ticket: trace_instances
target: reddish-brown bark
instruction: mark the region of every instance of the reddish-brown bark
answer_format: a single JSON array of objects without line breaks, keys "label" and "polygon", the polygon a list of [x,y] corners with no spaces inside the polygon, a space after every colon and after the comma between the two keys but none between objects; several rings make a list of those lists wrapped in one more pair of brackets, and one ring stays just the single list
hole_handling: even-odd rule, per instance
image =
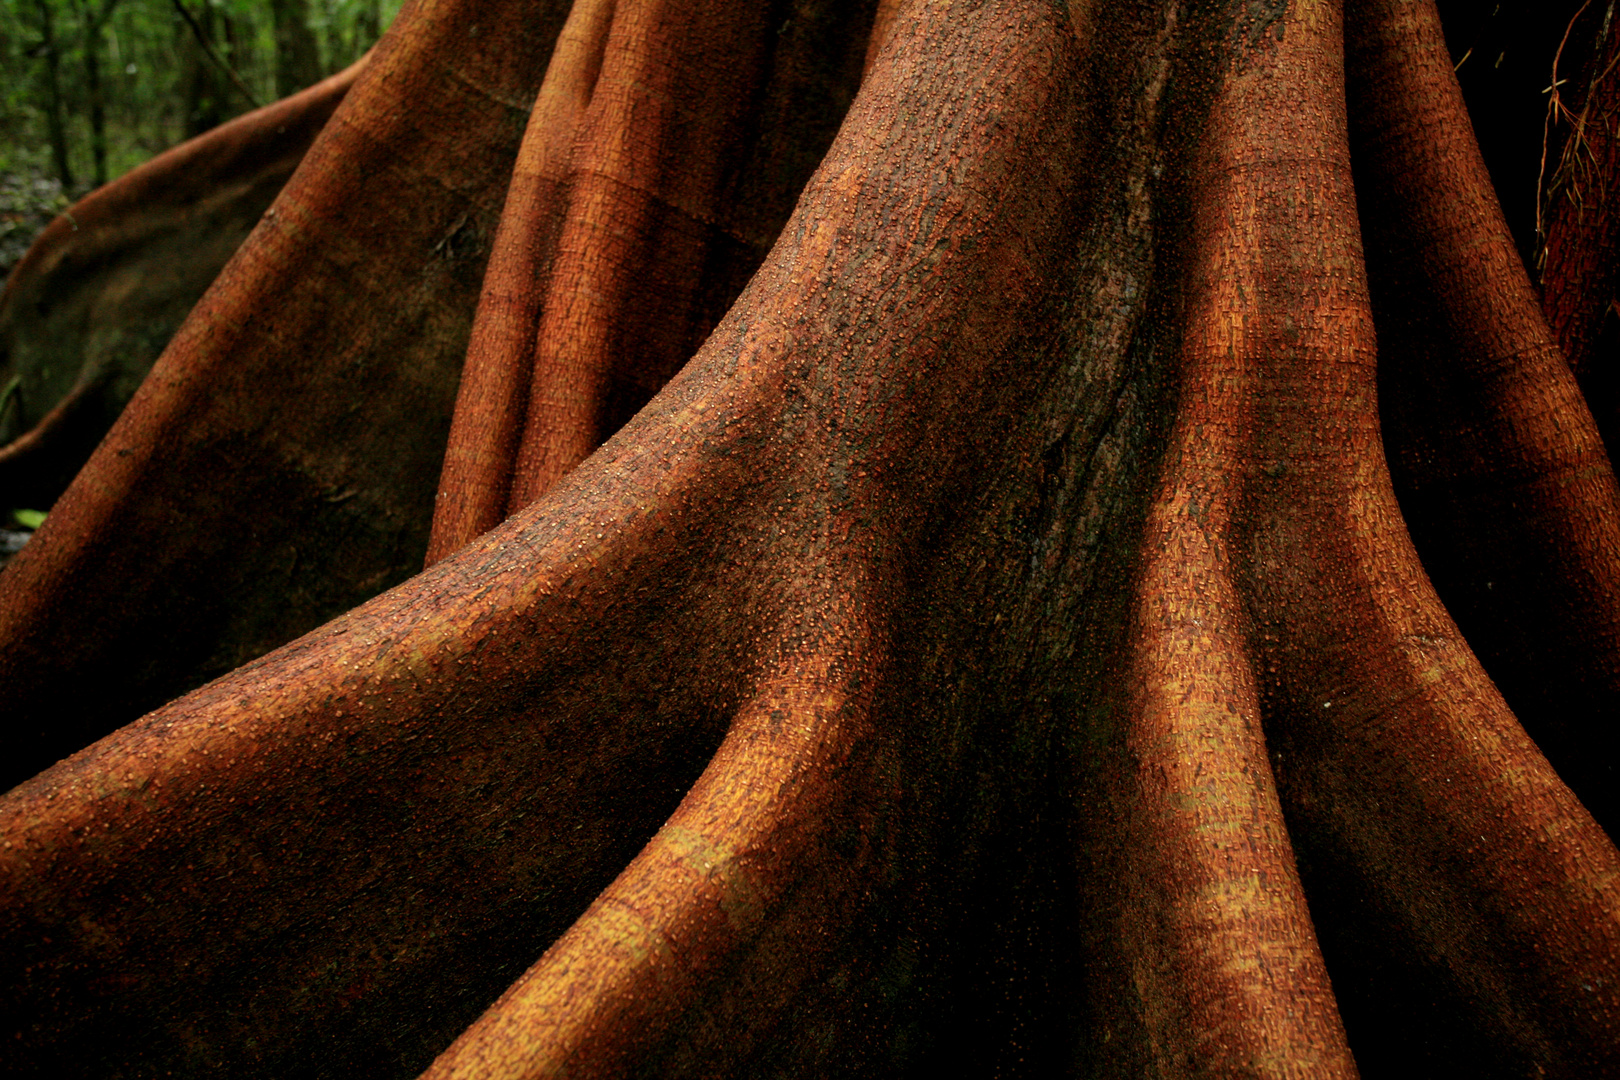
[{"label": "reddish-brown bark", "polygon": [[40,235],[6,281],[0,296],[0,384],[18,380],[16,394],[0,417],[0,504],[50,507],[106,433],[166,343],[281,188],[365,64],[363,60],[296,95],[243,116],[168,151],[75,203]]},{"label": "reddish-brown bark", "polygon": [[555,2],[520,12],[429,6],[387,37],[274,203],[178,332],[110,433],[22,554],[9,565],[0,600],[0,681],[14,689],[5,780],[12,782],[176,694],[328,619],[419,568],[471,310],[527,106],[566,9]]},{"label": "reddish-brown bark", "polygon": [[[1495,213],[1429,1],[1363,3],[1344,28],[1337,3],[796,3],[753,9],[579,0],[555,47],[483,55],[539,99],[520,147],[477,317],[426,571],[309,634],[127,725],[0,800],[0,934],[13,957],[0,993],[19,1070],[469,1077],[921,1073],[1346,1076],[1366,1072],[1601,1075],[1620,1069],[1620,855],[1598,824],[1611,745],[1615,479]],[[704,333],[696,248],[747,261],[741,220],[763,230],[780,173],[766,169],[756,205],[727,203],[715,131],[762,158],[776,78],[739,59],[715,102],[685,70],[707,56],[796,57],[795,21],[849,32],[813,84],[862,88],[768,255],[692,359],[611,438],[624,388],[668,371],[679,336]],[[228,324],[207,302],[40,536],[42,554],[0,578],[0,617],[66,589],[137,486],[116,486],[121,432],[178,432],[202,411],[164,378],[218,390],[211,331],[271,358],[277,334]],[[390,114],[383,72],[432,70],[460,11],[448,0],[409,7],[310,159],[332,171]],[[270,295],[290,257],[267,229],[216,293],[239,305]],[[282,199],[311,223],[347,204],[301,172]],[[99,660],[35,654],[0,661],[61,678]],[[1468,601],[1479,574],[1512,584],[1499,604]],[[220,492],[251,491],[252,462],[220,479]],[[1543,689],[1535,665],[1581,687]],[[330,382],[297,400],[329,408]]]},{"label": "reddish-brown bark", "polygon": [[1620,677],[1620,492],[1595,426],[1548,327],[1494,199],[1440,45],[1438,24],[1412,11],[1369,29],[1351,99],[1380,341],[1385,433],[1409,525],[1443,598],[1522,720],[1585,803],[1611,830],[1617,825],[1616,738],[1612,718]]},{"label": "reddish-brown bark", "polygon": [[613,0],[575,3],[547,69],[508,188],[507,206],[485,278],[446,453],[428,561],[436,562],[534,500],[634,414],[696,350],[769,249],[804,178],[802,162],[813,161],[845,108],[864,19],[838,29],[844,57],[813,54],[825,37],[802,29],[782,44],[782,11],[727,2],[618,4]]}]

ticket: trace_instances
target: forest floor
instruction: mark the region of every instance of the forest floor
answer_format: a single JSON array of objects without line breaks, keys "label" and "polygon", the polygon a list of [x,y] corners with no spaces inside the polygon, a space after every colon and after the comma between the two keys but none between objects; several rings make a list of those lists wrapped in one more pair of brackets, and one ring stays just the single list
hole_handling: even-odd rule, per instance
[{"label": "forest floor", "polygon": [[[0,281],[4,280],[38,235],[70,202],[57,179],[26,168],[13,168],[0,171]],[[32,528],[0,509],[0,567],[18,551],[32,534]],[[0,394],[0,410],[6,403]]]},{"label": "forest floor", "polygon": [[0,170],[0,279],[4,278],[21,258],[37,234],[69,204],[59,181],[53,177],[27,170]]}]

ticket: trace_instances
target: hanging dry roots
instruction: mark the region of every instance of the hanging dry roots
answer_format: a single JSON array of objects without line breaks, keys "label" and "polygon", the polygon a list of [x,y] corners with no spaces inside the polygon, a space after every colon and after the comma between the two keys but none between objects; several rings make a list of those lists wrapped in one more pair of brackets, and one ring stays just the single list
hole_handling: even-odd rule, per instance
[{"label": "hanging dry roots", "polygon": [[[1615,306],[1620,300],[1620,219],[1614,182],[1620,174],[1620,23],[1612,2],[1590,5],[1586,25],[1572,24],[1558,55],[1563,67],[1554,69],[1554,76],[1567,75],[1568,85],[1555,87],[1555,120],[1562,122],[1563,147],[1556,165],[1548,162],[1543,267],[1544,309],[1609,447],[1620,447],[1620,311]],[[1583,30],[1592,43],[1584,64],[1569,45],[1572,31]],[[1575,109],[1562,105],[1562,94],[1575,101]]]},{"label": "hanging dry roots", "polygon": [[[440,0],[409,6],[294,178],[21,559],[0,578],[0,671],[30,704],[16,736],[38,763],[211,671],[202,651],[262,652],[429,552],[430,569],[56,764],[0,801],[7,1055],[19,1071],[473,1077],[898,1073],[1341,1076],[1395,1072],[1591,1076],[1620,1070],[1620,856],[1599,823],[1612,827],[1620,490],[1490,197],[1431,3],[1368,0],[1345,28],[1335,2],[1143,3],[577,0],[572,9]],[[428,543],[428,444],[448,439]],[[112,694],[81,686],[101,664],[128,680]],[[159,552],[131,579],[130,529]],[[453,423],[440,405],[468,342]]]}]

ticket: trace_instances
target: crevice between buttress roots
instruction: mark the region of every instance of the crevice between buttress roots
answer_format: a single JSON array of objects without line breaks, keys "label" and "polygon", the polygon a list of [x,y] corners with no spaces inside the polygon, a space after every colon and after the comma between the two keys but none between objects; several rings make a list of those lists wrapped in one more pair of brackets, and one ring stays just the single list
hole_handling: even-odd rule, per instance
[{"label": "crevice between buttress roots", "polygon": [[[775,185],[816,133],[802,118],[810,98],[805,69],[812,63],[857,74],[859,34],[839,38],[848,57],[826,52],[825,34],[812,29],[787,36],[795,17],[770,6],[723,2],[618,4],[610,0],[576,2],[554,50],[522,142],[484,281],[445,456],[427,561],[430,565],[538,498],[622,425],[690,356],[736,291],[757,266],[789,206]],[[858,7],[850,12],[857,30],[870,13]]]},{"label": "crevice between buttress roots", "polygon": [[[714,984],[770,980],[779,993],[814,977],[834,936],[859,912],[859,899],[883,861],[867,838],[884,814],[885,793],[872,770],[870,695],[883,661],[882,633],[866,623],[861,593],[846,586],[816,596],[817,631],[767,673],[738,710],[726,740],[673,815],[617,879],[515,985],[432,1066],[429,1077],[614,1076],[636,1066],[697,1003],[714,996]],[[781,920],[787,907],[799,923],[825,929],[797,943],[797,964],[756,946],[767,926]],[[714,1068],[718,1053],[734,1061],[760,1049],[745,1039],[706,1049],[704,1062]],[[833,841],[853,828],[863,835],[852,852]]]}]

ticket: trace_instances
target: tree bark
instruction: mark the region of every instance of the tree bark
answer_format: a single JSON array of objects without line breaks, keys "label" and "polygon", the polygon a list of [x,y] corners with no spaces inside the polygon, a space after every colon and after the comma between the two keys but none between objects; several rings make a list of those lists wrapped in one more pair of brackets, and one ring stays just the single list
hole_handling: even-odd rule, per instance
[{"label": "tree bark", "polygon": [[[201,671],[199,651],[223,640],[243,656],[327,616],[286,583],[329,580],[334,609],[428,552],[429,569],[59,762],[0,800],[0,955],[15,957],[0,997],[19,1071],[462,1077],[907,1074],[1348,1076],[1384,1072],[1591,1076],[1620,1071],[1620,855],[1610,840],[1620,488],[1492,199],[1431,2],[1298,0],[1133,3],[576,0],[571,9],[426,0],[407,7],[301,167],[0,587],[0,674],[18,697],[15,743],[36,761],[87,740]],[[395,513],[417,544],[330,543]],[[277,543],[310,543],[309,566],[264,574]],[[422,442],[448,445],[436,490]],[[87,670],[118,672],[120,688],[84,687]],[[466,243],[466,273],[434,269]]]}]

